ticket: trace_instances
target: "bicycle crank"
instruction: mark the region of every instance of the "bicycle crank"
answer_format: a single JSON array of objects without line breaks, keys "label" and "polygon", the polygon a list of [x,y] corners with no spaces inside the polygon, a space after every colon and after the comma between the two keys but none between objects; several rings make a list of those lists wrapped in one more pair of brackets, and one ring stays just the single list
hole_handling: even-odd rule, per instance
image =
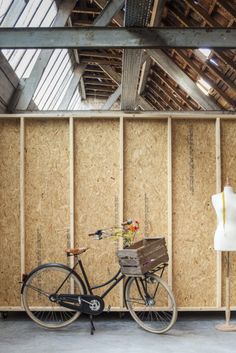
[{"label": "bicycle crank", "polygon": [[52,295],[49,297],[51,301],[56,302],[62,306],[71,309],[79,311],[86,314],[93,315],[98,315],[102,313],[105,305],[103,300],[101,297],[94,295],[84,295],[60,294],[58,295]]}]

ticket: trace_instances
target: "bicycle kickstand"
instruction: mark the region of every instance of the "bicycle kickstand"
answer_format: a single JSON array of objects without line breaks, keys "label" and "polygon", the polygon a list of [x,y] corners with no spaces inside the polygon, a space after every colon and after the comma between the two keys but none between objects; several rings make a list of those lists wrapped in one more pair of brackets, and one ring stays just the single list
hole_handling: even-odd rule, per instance
[{"label": "bicycle kickstand", "polygon": [[91,329],[90,334],[93,335],[95,330],[96,330],[94,324],[93,319],[93,315],[90,315],[90,319]]}]

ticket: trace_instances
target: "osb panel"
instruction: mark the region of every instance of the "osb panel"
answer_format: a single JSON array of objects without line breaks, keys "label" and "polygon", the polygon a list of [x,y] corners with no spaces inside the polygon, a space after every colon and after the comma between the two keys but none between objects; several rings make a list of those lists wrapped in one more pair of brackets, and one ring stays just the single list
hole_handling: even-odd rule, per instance
[{"label": "osb panel", "polygon": [[26,270],[28,271],[41,264],[47,262],[59,262],[66,263],[67,261],[64,250],[69,244],[69,182],[68,121],[58,120],[40,120],[28,121],[25,122],[25,226],[26,248]]},{"label": "osb panel", "polygon": [[[109,279],[118,269],[116,256],[117,244],[110,239],[104,239],[100,241],[96,241],[88,237],[88,233],[107,226],[112,226],[118,223],[119,219],[119,122],[112,120],[76,120],[75,123],[75,242],[77,246],[88,246],[89,250],[83,256],[84,265],[92,285],[102,283]],[[120,306],[119,295],[119,288],[117,286],[105,300],[107,305],[116,306]]]},{"label": "osb panel", "polygon": [[141,120],[127,120],[125,123],[125,143],[124,162],[125,166],[124,173],[124,210],[125,218],[137,219],[140,223],[141,231],[148,236],[167,235],[167,121]]},{"label": "osb panel", "polygon": [[215,121],[173,121],[173,139],[172,143],[173,163],[173,288],[177,301],[177,305],[183,307],[195,307],[216,306],[216,254],[213,248],[213,242],[215,227],[215,216],[213,208],[211,204],[211,197],[215,192],[216,188],[215,143]]},{"label": "osb panel", "polygon": [[[221,146],[222,168],[222,190],[226,182],[227,177],[229,177],[229,181],[235,192],[236,192],[236,139],[236,121],[227,121],[221,121]],[[236,256],[235,252],[230,252],[230,264],[231,292],[230,297],[231,305],[236,305]],[[225,305],[225,288],[226,266],[226,253],[223,252],[223,275],[222,280],[223,284],[222,289],[223,305]]]},{"label": "osb panel", "polygon": [[16,306],[20,305],[20,288],[19,284],[20,278],[20,249],[19,200],[19,187],[20,167],[19,157],[20,135],[19,120],[5,121],[1,120],[0,125],[0,201],[0,227],[1,231],[0,236],[0,306]]},{"label": "osb panel", "polygon": [[[125,120],[125,142],[124,163],[125,167],[124,172],[124,212],[125,218],[137,219],[140,223],[140,231],[147,236],[163,236],[167,238],[167,145],[167,120],[138,120]],[[167,269],[163,278],[167,279]]]}]

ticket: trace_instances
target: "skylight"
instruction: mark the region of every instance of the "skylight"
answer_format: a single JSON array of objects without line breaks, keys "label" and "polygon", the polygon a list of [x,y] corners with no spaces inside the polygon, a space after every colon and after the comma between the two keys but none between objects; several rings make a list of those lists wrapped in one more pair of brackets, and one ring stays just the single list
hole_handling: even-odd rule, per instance
[{"label": "skylight", "polygon": [[206,61],[209,57],[211,53],[211,49],[203,48],[199,48],[198,51],[200,51],[206,59]]},{"label": "skylight", "polygon": [[209,84],[202,78],[201,78],[196,82],[198,83],[196,83],[199,88],[203,91],[205,95],[209,95],[209,92],[211,88],[212,88],[210,84]]},{"label": "skylight", "polygon": [[[64,96],[73,76],[73,61],[68,50],[64,49],[56,49],[53,52],[41,78],[37,88],[34,93],[33,99],[40,110],[49,109],[57,109]],[[30,0],[26,1],[22,0],[0,0],[0,26],[7,27],[48,27],[52,26],[58,11],[57,5],[55,0]],[[2,50],[4,55],[17,75],[21,79],[25,79],[29,78],[39,55],[41,50],[30,49],[26,50],[25,49],[13,50]],[[70,105],[71,108],[78,106],[80,100],[79,89],[74,94],[73,100]],[[16,5],[19,1],[19,14],[16,10],[11,12],[11,9],[16,9]]]}]

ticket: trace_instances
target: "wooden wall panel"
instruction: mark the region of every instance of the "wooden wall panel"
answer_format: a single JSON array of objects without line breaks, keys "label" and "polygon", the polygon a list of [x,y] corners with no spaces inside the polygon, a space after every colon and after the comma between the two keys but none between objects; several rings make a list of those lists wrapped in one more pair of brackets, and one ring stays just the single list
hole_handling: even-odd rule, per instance
[{"label": "wooden wall panel", "polygon": [[27,121],[25,123],[25,231],[26,253],[26,271],[30,270],[41,263],[50,262],[59,262],[66,263],[67,261],[64,250],[69,244],[69,160],[68,149],[69,145],[68,136],[68,120],[61,120],[57,121],[47,120]]},{"label": "wooden wall panel", "polygon": [[125,123],[125,141],[124,164],[124,181],[125,179],[124,194],[125,199],[124,206],[124,210],[125,218],[132,218],[140,221],[141,229],[146,235],[155,236],[160,235],[167,236],[167,121],[143,120],[127,120]]},{"label": "wooden wall panel", "polygon": [[[119,219],[119,120],[76,120],[75,123],[75,246],[88,246],[89,250],[83,256],[84,264],[92,284],[94,285],[108,280],[118,269],[118,265],[116,257],[117,243],[110,239],[104,239],[100,241],[96,241],[88,237],[88,233],[104,227],[112,226],[118,223]],[[119,289],[116,287],[106,299],[106,305],[120,306]]]},{"label": "wooden wall panel", "polygon": [[[124,218],[137,219],[140,223],[140,231],[147,236],[153,237],[158,236],[164,236],[168,240],[168,232],[167,201],[168,197],[167,192],[167,120],[141,120],[125,120],[124,131],[124,190]],[[163,277],[167,281],[168,270],[166,270]]]},{"label": "wooden wall panel", "polygon": [[211,307],[216,306],[216,253],[213,248],[213,242],[215,227],[215,216],[213,208],[211,204],[211,197],[215,192],[216,188],[215,145],[215,122],[206,120],[204,121],[173,121],[173,138],[172,142],[173,164],[173,276],[174,280],[173,287],[177,300],[177,305],[183,307]]},{"label": "wooden wall panel", "polygon": [[[236,121],[225,120],[221,122],[221,143],[222,165],[222,190],[226,182],[227,177],[229,177],[230,184],[236,193]],[[231,299],[231,305],[236,306],[236,256],[235,252],[230,252],[230,273],[231,293],[230,295]],[[223,299],[221,304],[225,305],[225,288],[226,266],[226,253],[223,252],[223,258],[222,256],[223,264],[223,274],[222,281],[223,283],[222,294]]]},{"label": "wooden wall panel", "polygon": [[20,198],[19,189],[20,165],[19,159],[20,141],[20,129],[19,120],[2,120],[0,123],[0,205],[0,251],[1,255],[0,274],[0,306],[20,306],[20,288],[19,281],[21,280],[20,271],[20,239],[19,202]]}]

